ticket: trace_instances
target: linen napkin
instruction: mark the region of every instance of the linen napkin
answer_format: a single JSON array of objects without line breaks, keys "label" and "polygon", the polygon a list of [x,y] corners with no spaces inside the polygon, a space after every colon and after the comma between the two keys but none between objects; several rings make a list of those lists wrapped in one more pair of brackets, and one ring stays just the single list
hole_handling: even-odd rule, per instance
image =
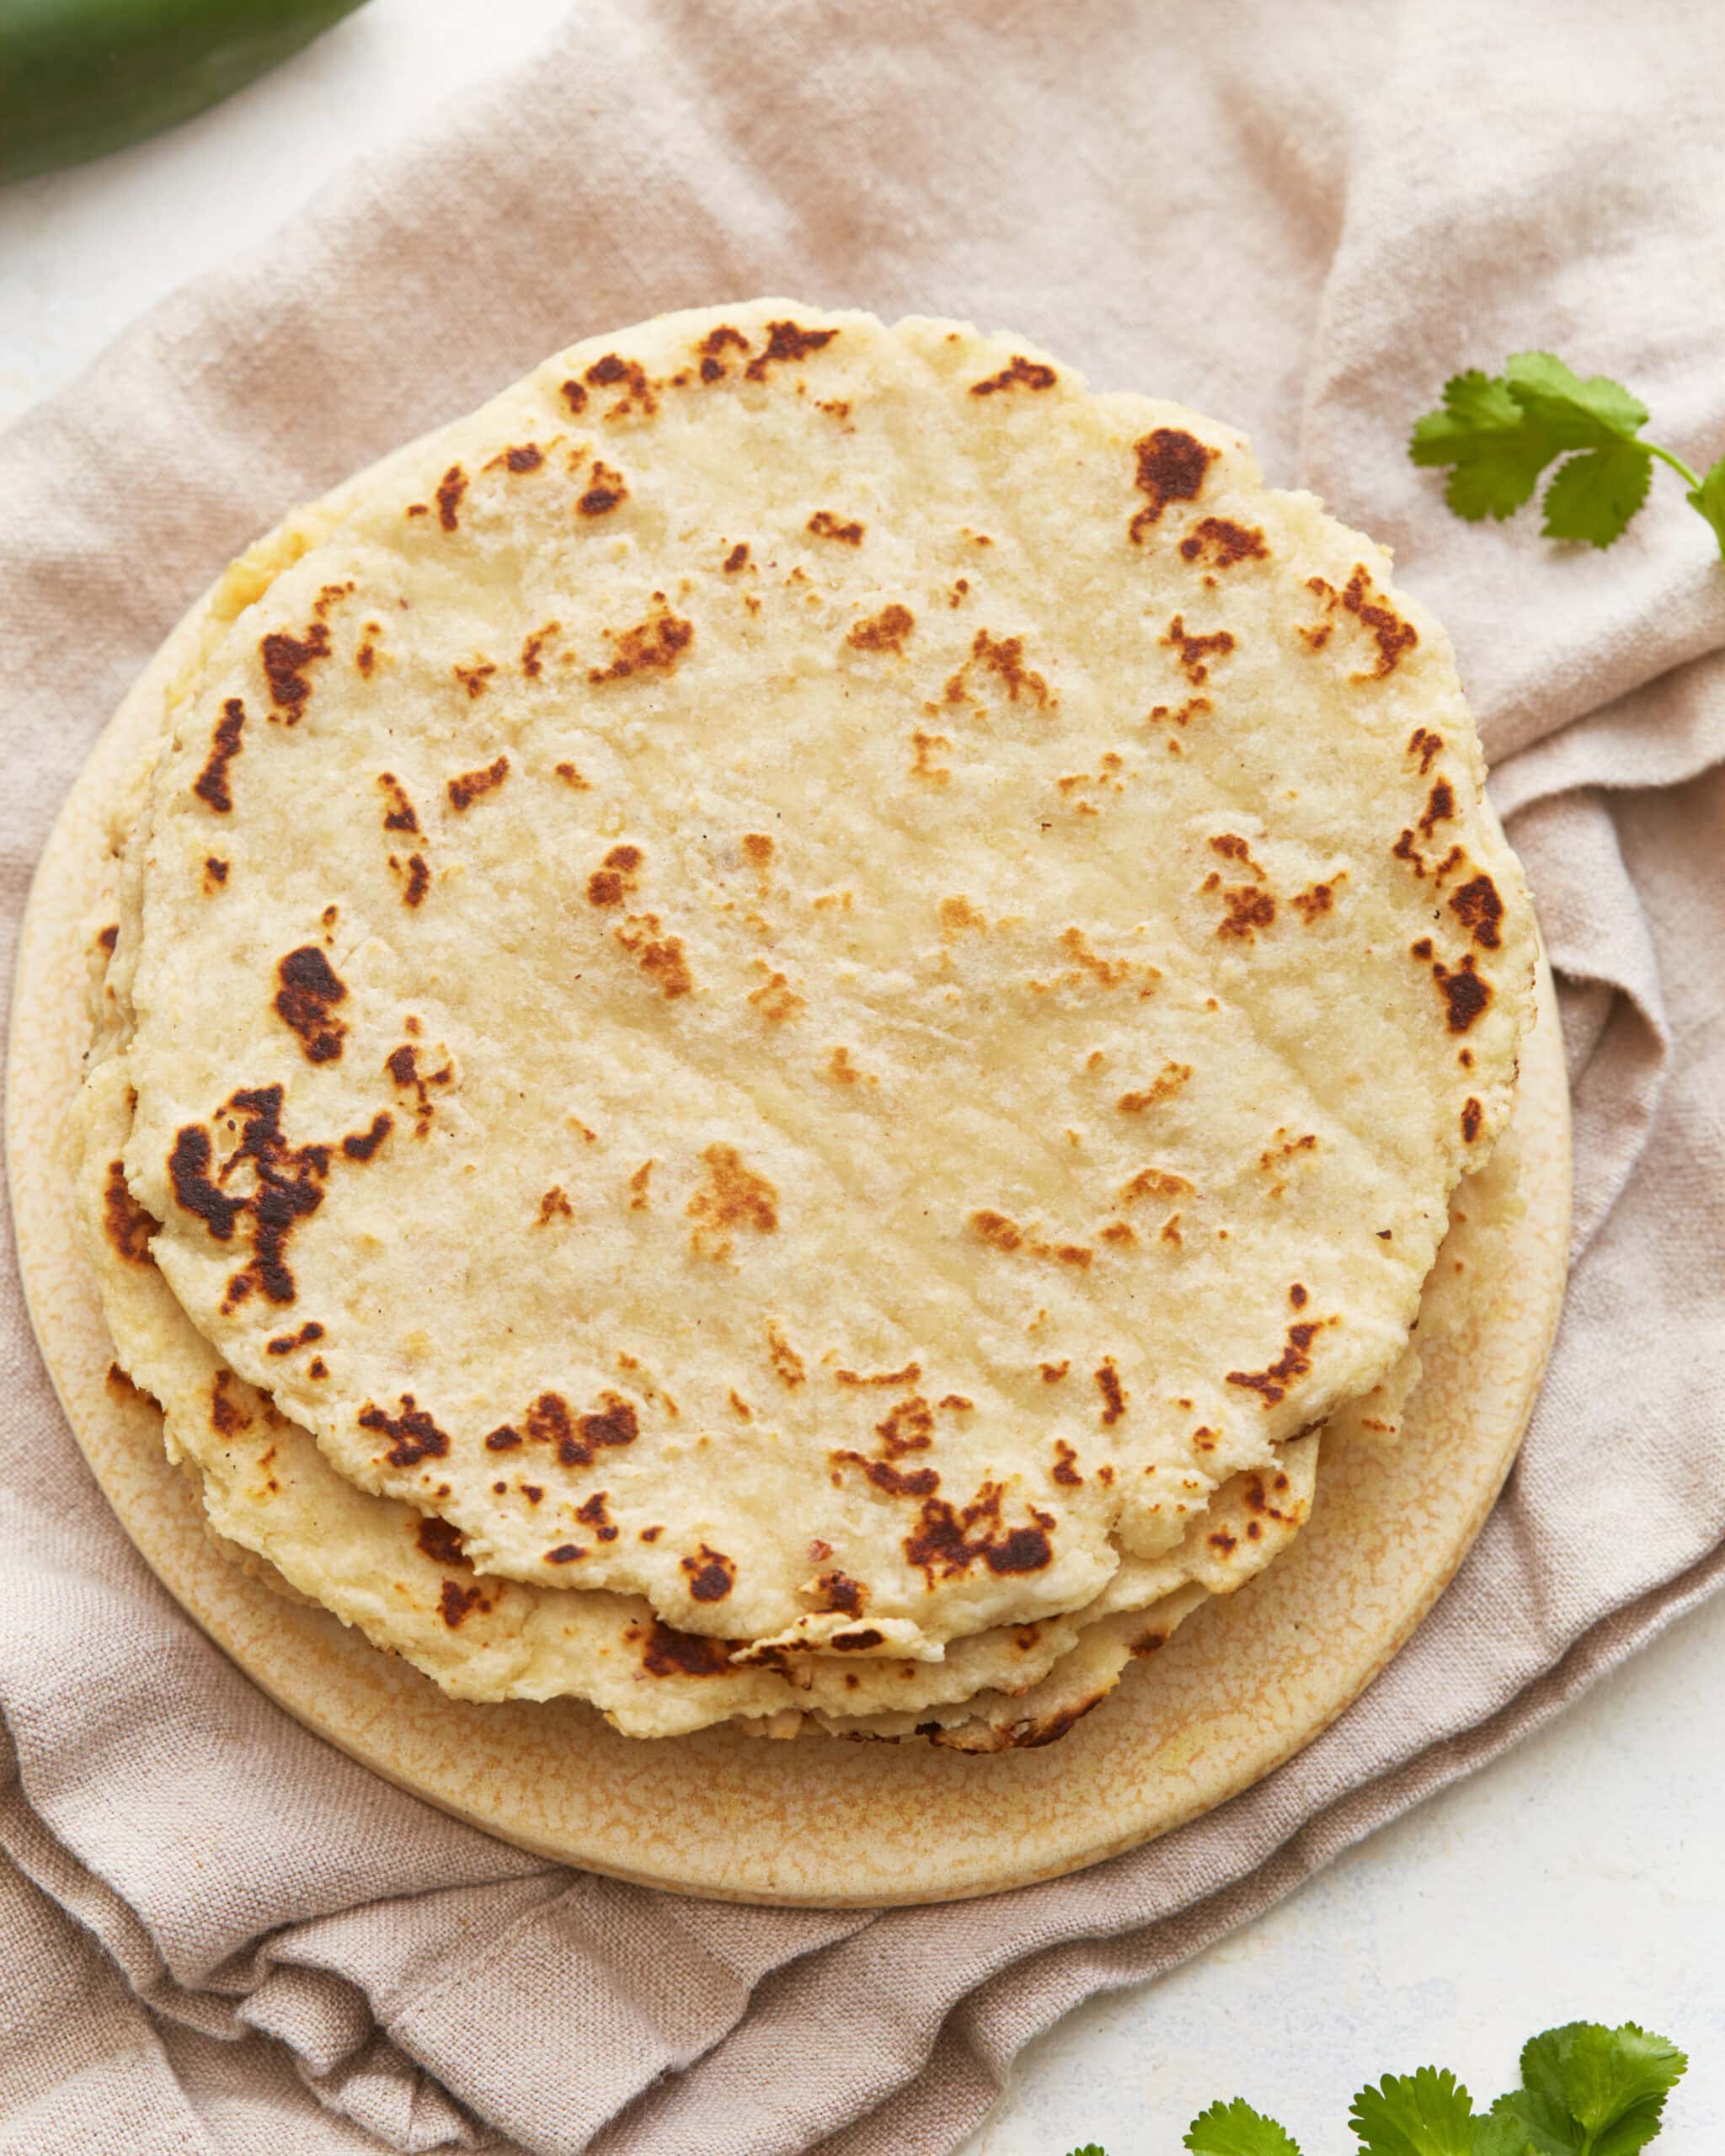
[{"label": "linen napkin", "polygon": [[1631,381],[1656,413],[1654,435],[1701,466],[1724,449],[1725,150],[1706,67],[1713,11],[1679,0],[1506,10],[1487,0],[1194,7],[919,0],[585,0],[542,55],[448,107],[415,142],[353,169],[264,248],[158,307],[77,383],[0,436],[1,876],[8,968],[32,862],[89,743],[179,611],[258,531],[388,446],[467,409],[562,344],[672,307],[769,291],[1016,327],[1107,386],[1172,395],[1248,430],[1273,481],[1307,485],[1398,549],[1400,572],[1450,625],[1561,980],[1578,1139],[1575,1269],[1562,1333],[1518,1470],[1461,1574],[1409,1646],[1332,1730],[1264,1782],[1204,1820],[1087,1873],[981,1902],[873,1915],[708,1905],[544,1865],[424,1808],[321,1745],[255,1693],[154,1585],[86,1475],[36,1358],[8,1248],[0,1305],[0,2151],[260,2153],[494,2148],[549,2156],[883,2156],[951,2150],[982,2116],[1019,2047],[1087,1993],[1155,1975],[1267,1907],[1337,1852],[1532,1729],[1725,1578],[1725,1468],[1717,1428],[1725,1293],[1725,568],[1669,482],[1609,555],[1545,544],[1532,523],[1464,528],[1405,455],[1407,429],[1451,371],[1535,345]]}]

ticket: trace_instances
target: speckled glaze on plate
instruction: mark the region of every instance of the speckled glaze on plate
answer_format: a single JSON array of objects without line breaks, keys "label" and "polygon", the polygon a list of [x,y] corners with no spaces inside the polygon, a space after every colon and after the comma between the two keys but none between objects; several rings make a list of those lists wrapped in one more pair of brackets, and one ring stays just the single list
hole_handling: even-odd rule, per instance
[{"label": "speckled glaze on plate", "polygon": [[87,1038],[84,934],[99,891],[103,812],[152,721],[152,695],[195,630],[200,607],[177,630],[97,744],[59,818],[40,866],[22,937],[9,1054],[7,1136],[13,1209],[26,1294],[45,1359],[80,1446],[133,1542],[188,1614],[279,1705],[328,1741],[414,1795],[530,1851],[635,1881],[711,1897],[788,1905],[884,1906],[972,1897],[1062,1875],[1166,1833],[1240,1792],[1320,1733],[1403,1644],[1458,1566],[1497,1497],[1530,1413],[1562,1300],[1569,1207],[1568,1105],[1551,979],[1541,963],[1539,1022],[1525,1048],[1517,1121],[1499,1162],[1464,1189],[1421,1316],[1425,1373],[1393,1451],[1332,1445],[1323,1455],[1315,1516],[1287,1556],[1231,1600],[1209,1604],[1060,1743],[1044,1750],[975,1757],[911,1743],[772,1742],[722,1730],[659,1742],[629,1740],[580,1704],[459,1703],[318,1609],[284,1598],[207,1535],[192,1487],[165,1459],[154,1406],[107,1380],[113,1350],[74,1226],[59,1136]]}]

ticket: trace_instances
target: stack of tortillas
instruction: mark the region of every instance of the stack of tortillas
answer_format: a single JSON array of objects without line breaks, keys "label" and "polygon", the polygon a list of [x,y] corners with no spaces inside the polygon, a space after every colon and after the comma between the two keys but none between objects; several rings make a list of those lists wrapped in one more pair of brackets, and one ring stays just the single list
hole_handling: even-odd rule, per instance
[{"label": "stack of tortillas", "polygon": [[1442,630],[1390,585],[1387,556],[1301,494],[1268,491],[1238,435],[1175,406],[1107,394],[1012,338],[773,302],[670,318],[567,351],[489,405],[296,516],[228,571],[156,672],[153,751],[115,813],[112,897],[94,923],[96,1041],[76,1118],[82,1212],[121,1369],[153,1398],[219,1536],[465,1699],[580,1697],[641,1737],[735,1720],[755,1732],[908,1736],[984,1750],[1058,1737],[1206,1596],[1230,1593],[1287,1546],[1319,1494],[1320,1444],[1391,1438],[1418,1369],[1414,1327],[1457,1179],[1483,1164],[1510,1112],[1535,947],[1522,878],[1483,801],[1481,755]]}]

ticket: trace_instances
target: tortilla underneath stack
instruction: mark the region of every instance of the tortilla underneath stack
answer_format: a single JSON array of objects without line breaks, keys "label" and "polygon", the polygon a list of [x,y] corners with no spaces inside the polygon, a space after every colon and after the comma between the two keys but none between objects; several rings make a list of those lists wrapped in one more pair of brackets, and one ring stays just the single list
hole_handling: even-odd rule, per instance
[{"label": "tortilla underneath stack", "polygon": [[1230,1593],[1287,1546],[1313,1502],[1320,1438],[1391,1439],[1418,1370],[1413,1330],[1457,1180],[1483,1168],[1508,1118],[1531,1001],[1535,932],[1519,869],[1482,798],[1483,764],[1443,631],[1390,584],[1387,556],[1304,495],[1268,490],[1240,437],[1175,405],[1104,394],[1017,339],[769,301],[675,316],[572,348],[487,406],[297,514],[231,568],[186,636],[148,761],[115,810],[114,889],[95,934],[95,1039],[77,1119],[80,1204],[121,1368],[163,1404],[167,1445],[196,1478],[214,1531],[464,1698],[579,1696],[642,1737],[733,1721],[756,1732],[909,1736],[982,1750],[1058,1736],[1207,1595]]}]

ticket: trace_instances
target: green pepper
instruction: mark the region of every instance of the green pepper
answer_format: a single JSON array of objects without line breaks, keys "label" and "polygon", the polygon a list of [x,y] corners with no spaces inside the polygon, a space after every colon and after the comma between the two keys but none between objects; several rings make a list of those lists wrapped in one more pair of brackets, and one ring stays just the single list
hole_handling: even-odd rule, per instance
[{"label": "green pepper", "polygon": [[0,0],[0,182],[17,179],[104,154],[169,127],[206,109],[296,52],[363,0]]}]

